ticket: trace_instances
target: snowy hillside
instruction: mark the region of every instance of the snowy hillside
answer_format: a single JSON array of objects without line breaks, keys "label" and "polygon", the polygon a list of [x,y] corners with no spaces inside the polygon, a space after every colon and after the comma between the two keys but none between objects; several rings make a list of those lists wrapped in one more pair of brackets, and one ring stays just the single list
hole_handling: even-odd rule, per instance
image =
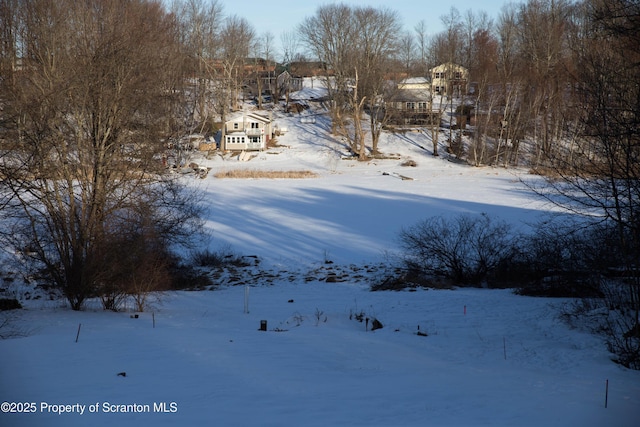
[{"label": "snowy hillside", "polygon": [[[524,228],[553,209],[532,195],[518,179],[522,171],[492,168],[473,168],[430,154],[431,140],[422,132],[383,135],[380,148],[389,158],[367,162],[345,159],[347,148],[328,134],[328,120],[321,105],[313,104],[299,115],[275,112],[275,121],[288,132],[278,137],[277,145],[244,162],[231,155],[193,153],[191,161],[212,169],[204,180],[188,174],[185,182],[201,191],[208,210],[206,226],[211,232],[210,251],[227,249],[256,259],[270,274],[249,271],[241,286],[234,286],[227,276],[219,278],[215,291],[163,293],[147,312],[103,312],[96,300],[84,312],[72,312],[60,301],[21,298],[26,309],[10,312],[10,321],[21,337],[0,341],[0,426],[399,426],[637,426],[640,422],[640,373],[613,364],[601,338],[569,327],[559,319],[560,307],[566,300],[516,296],[509,290],[467,289],[370,292],[367,279],[396,251],[398,230],[428,216],[484,212]],[[214,173],[241,168],[260,170],[309,170],[318,174],[314,179],[219,179]],[[349,272],[331,284],[326,278],[332,271]],[[372,331],[374,318],[384,327]],[[412,159],[416,167],[401,166]]]},{"label": "snowy hillside", "polygon": [[[194,154],[194,161],[212,169],[207,179],[196,183],[204,192],[210,213],[208,225],[213,232],[213,248],[229,244],[243,254],[265,255],[275,261],[305,263],[323,261],[326,256],[339,263],[363,262],[381,258],[396,247],[398,230],[428,216],[468,213],[486,213],[509,221],[518,227],[530,224],[552,208],[531,194],[519,180],[520,170],[496,168],[473,168],[454,162],[446,153],[446,133],[441,131],[440,157],[432,157],[430,135],[414,129],[403,133],[383,133],[379,149],[389,158],[362,162],[347,160],[349,153],[344,143],[329,135],[329,119],[321,103],[309,102],[310,108],[299,114],[273,113],[277,126],[287,128],[289,132],[276,138],[278,146],[260,153],[247,162],[238,161],[238,156],[213,155],[206,159]],[[239,180],[210,178],[215,173],[240,168],[263,170],[311,170],[319,175],[314,179],[278,180]],[[315,98],[319,96],[316,82],[314,91],[303,90],[300,95]],[[407,160],[413,160],[417,167],[402,166]],[[411,179],[400,179],[399,174]]]}]

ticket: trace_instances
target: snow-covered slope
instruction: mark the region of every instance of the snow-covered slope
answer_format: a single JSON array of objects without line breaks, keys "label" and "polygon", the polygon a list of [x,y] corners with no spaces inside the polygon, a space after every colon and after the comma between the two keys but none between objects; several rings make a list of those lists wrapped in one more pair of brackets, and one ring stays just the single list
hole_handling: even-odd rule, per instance
[{"label": "snow-covered slope", "polygon": [[[509,221],[520,227],[535,221],[551,208],[533,195],[519,180],[520,170],[497,168],[474,168],[452,161],[441,142],[440,157],[432,157],[430,137],[425,132],[386,133],[381,137],[380,148],[387,158],[361,162],[346,157],[348,150],[340,140],[329,135],[329,120],[321,105],[314,104],[300,115],[274,114],[279,126],[288,128],[288,133],[277,138],[277,147],[259,153],[248,162],[238,161],[238,156],[213,155],[206,159],[194,154],[194,161],[212,169],[208,178],[197,183],[203,191],[209,210],[208,225],[213,232],[212,247],[230,245],[240,252],[295,262],[320,261],[327,254],[337,262],[345,263],[376,259],[394,248],[399,230],[429,216],[468,213],[486,213]],[[240,168],[263,170],[309,170],[317,173],[319,177],[312,179],[233,180],[212,178],[215,173]],[[401,166],[409,159],[416,163],[415,167]],[[316,123],[308,123],[307,117],[313,117]],[[410,179],[400,179],[399,174]]]}]

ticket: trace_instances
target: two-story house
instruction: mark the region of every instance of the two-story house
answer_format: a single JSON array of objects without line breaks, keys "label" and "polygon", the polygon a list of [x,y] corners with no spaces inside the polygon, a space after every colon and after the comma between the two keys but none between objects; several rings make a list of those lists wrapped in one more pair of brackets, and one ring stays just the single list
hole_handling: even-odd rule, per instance
[{"label": "two-story house", "polygon": [[460,97],[468,93],[469,77],[469,73],[468,69],[457,64],[451,63],[444,63],[429,70],[431,78],[431,90],[434,95],[440,95],[450,97]]},{"label": "two-story house", "polygon": [[226,151],[230,150],[233,151],[257,151],[266,149],[269,142],[272,136],[272,120],[268,117],[253,113],[242,112],[233,116],[224,123],[224,135],[221,141],[221,150]]}]

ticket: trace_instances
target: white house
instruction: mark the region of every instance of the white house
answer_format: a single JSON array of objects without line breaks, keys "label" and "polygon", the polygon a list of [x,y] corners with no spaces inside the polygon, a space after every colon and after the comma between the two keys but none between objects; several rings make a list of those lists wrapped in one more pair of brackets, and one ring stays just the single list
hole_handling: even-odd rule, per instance
[{"label": "white house", "polygon": [[432,97],[430,91],[430,82],[425,77],[411,77],[398,82],[396,89],[392,89],[385,99],[386,110],[389,115],[389,124],[396,125],[400,125],[423,126],[434,123],[438,123],[441,113],[439,109],[434,109],[432,103]]},{"label": "white house", "polygon": [[224,123],[224,136],[221,142],[221,149],[225,151],[232,150],[258,151],[266,149],[268,143],[272,136],[272,122],[270,118],[254,113],[240,112],[242,113],[233,116]]},{"label": "white house", "polygon": [[438,95],[458,97],[465,95],[468,91],[469,73],[468,69],[457,64],[451,63],[445,63],[431,69],[430,69],[432,92],[434,95]]}]

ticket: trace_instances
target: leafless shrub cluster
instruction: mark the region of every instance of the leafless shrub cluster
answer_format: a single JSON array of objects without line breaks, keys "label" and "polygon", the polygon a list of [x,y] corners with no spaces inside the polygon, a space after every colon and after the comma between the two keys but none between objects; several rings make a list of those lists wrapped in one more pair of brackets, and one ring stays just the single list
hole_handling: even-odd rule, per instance
[{"label": "leafless shrub cluster", "polygon": [[447,278],[455,285],[478,285],[485,281],[490,273],[494,272],[500,264],[506,262],[515,256],[516,250],[510,226],[504,222],[495,220],[484,214],[478,217],[464,215],[449,219],[441,217],[432,217],[402,230],[399,237],[407,270],[418,274]]}]

